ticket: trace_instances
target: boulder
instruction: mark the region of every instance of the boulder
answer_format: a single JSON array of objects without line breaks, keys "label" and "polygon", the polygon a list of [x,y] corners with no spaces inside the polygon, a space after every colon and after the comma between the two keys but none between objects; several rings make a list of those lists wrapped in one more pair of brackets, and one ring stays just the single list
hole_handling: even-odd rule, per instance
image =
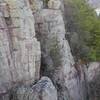
[{"label": "boulder", "polygon": [[[84,82],[84,73],[85,72],[81,73],[81,68],[79,65],[73,66],[75,65],[73,57],[71,53],[70,47],[68,42],[65,38],[65,33],[66,35],[64,23],[62,15],[62,12],[59,10],[47,9],[43,9],[43,10],[34,14],[35,22],[35,30],[36,28],[37,37],[41,44],[42,60],[41,74],[44,75],[46,75],[50,77],[54,83],[58,91],[58,100],[64,100],[68,99],[77,100],[82,100],[84,94],[82,93],[84,92],[80,90],[83,88],[85,88],[84,85],[82,85]],[[82,77],[81,75],[82,73]],[[81,80],[82,78],[82,82]]]},{"label": "boulder", "polygon": [[43,1],[44,0],[29,0],[30,2],[31,8],[34,14],[36,11],[38,11],[42,10],[44,6]]},{"label": "boulder", "polygon": [[89,65],[88,71],[87,74],[88,86],[88,90],[89,94],[88,92],[89,96],[89,100],[100,100],[100,63],[98,62],[91,62]]},{"label": "boulder", "polygon": [[49,0],[48,3],[48,8],[51,9],[60,9],[61,7],[61,1],[59,0]]},{"label": "boulder", "polygon": [[42,77],[35,85],[27,86],[22,86],[24,85],[14,88],[11,93],[12,93],[11,98],[12,96],[11,100],[57,100],[57,92],[51,80],[47,77]]}]

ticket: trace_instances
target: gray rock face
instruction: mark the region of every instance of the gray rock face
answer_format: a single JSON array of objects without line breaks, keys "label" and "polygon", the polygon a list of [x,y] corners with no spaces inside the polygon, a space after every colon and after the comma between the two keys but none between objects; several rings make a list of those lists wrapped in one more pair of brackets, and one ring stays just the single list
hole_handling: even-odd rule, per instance
[{"label": "gray rock face", "polygon": [[89,93],[89,100],[100,100],[100,63],[98,62],[92,62],[94,63],[90,63],[89,66],[87,76],[88,74],[87,79],[88,79],[88,83],[89,89],[88,87]]},{"label": "gray rock face", "polygon": [[38,41],[37,41],[35,37],[34,20],[29,4],[30,3],[26,0],[2,0],[2,2],[0,2],[0,92],[1,94],[4,93],[15,84],[21,82],[25,84],[28,83],[30,83],[39,78],[40,60],[41,53],[40,50],[40,45]]},{"label": "gray rock face", "polygon": [[49,0],[48,3],[48,8],[51,9],[60,9],[61,7],[61,1],[59,0]]},{"label": "gray rock face", "polygon": [[[71,53],[70,47],[67,40],[65,38],[66,31],[65,30],[65,25],[63,19],[63,11],[62,6],[63,0],[49,0],[48,5],[48,9],[43,9],[47,6],[45,5],[44,7],[43,1],[45,0],[0,0],[0,100],[100,100],[100,67],[100,63],[96,62],[97,63],[90,63],[88,70],[85,66],[78,63],[75,63],[73,57]],[[42,77],[41,80],[39,81],[34,85],[33,85],[40,77],[40,73],[41,75],[42,76],[48,76],[49,78],[46,77]],[[87,99],[87,91],[89,95],[89,99]],[[40,61],[41,63],[41,73],[40,70]],[[32,12],[33,10],[34,15],[33,17]],[[37,41],[36,36],[40,42]],[[40,48],[40,44],[41,42],[41,51]],[[34,21],[34,16],[35,18],[35,24]],[[42,59],[41,56],[41,52],[42,54]],[[36,32],[35,34],[35,30],[36,28]],[[88,87],[87,89],[87,85],[88,83]],[[53,83],[51,81],[52,79]]]},{"label": "gray rock face", "polygon": [[37,82],[37,84],[30,86],[32,87],[26,86],[21,86],[14,89],[13,89],[12,93],[12,97],[11,100],[57,100],[57,92],[54,86],[51,81],[48,77],[42,77],[40,81]]},{"label": "gray rock face", "polygon": [[34,14],[36,11],[42,10],[40,9],[43,9],[44,5],[43,4],[43,0],[29,0],[30,2],[31,8]]},{"label": "gray rock face", "polygon": [[[37,36],[41,44],[42,52],[42,70],[41,70],[43,74],[49,76],[53,81],[58,90],[58,99],[61,100],[71,99],[74,100],[83,100],[83,90],[81,93],[82,86],[84,79],[84,74],[82,73],[81,72],[80,68],[79,68],[78,72],[76,67],[75,69],[74,62],[73,57],[72,57],[69,45],[66,39],[65,38],[65,28],[63,19],[62,14],[60,10],[44,9],[40,12],[38,12],[34,14],[36,25],[36,30]],[[82,81],[80,82],[81,79],[79,78],[82,78]],[[80,75],[82,74],[82,76]]]}]

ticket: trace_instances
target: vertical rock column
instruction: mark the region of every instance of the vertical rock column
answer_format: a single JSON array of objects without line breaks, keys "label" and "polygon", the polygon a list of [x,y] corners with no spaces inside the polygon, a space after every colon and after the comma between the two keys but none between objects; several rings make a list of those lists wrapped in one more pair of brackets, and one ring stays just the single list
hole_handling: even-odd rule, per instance
[{"label": "vertical rock column", "polygon": [[9,39],[8,36],[9,38],[9,33],[8,28],[5,21],[4,15],[2,11],[2,7],[5,6],[2,4],[4,3],[0,4],[0,94],[6,93],[6,91],[8,88],[9,87],[10,87],[11,82],[13,78],[12,74],[13,72],[12,67],[13,69],[13,63],[11,58],[11,54],[10,47]]},{"label": "vertical rock column", "polygon": [[100,100],[100,62],[91,62],[88,67],[87,76],[88,88],[89,100]]},{"label": "vertical rock column", "polygon": [[[21,80],[23,80],[21,79],[28,81],[26,80],[30,80],[34,81],[37,78],[39,78],[39,73],[40,59],[40,46],[35,37],[34,20],[34,18],[31,11],[28,0],[16,0],[12,1],[10,0],[6,0],[7,3],[9,7],[10,17],[10,22],[12,22],[8,25],[10,33],[12,44],[12,57],[15,70],[16,68],[16,73],[13,73],[14,81]],[[16,74],[17,72],[17,76]]]},{"label": "vertical rock column", "polygon": [[[46,75],[50,77],[52,79],[56,86],[58,90],[58,92],[59,100],[66,100],[64,99],[69,98],[67,89],[67,87],[69,91],[72,91],[71,88],[75,86],[73,85],[76,85],[76,78],[75,73],[77,73],[73,66],[74,62],[73,58],[71,54],[69,45],[67,41],[65,39],[65,29],[63,19],[60,11],[59,10],[55,10],[45,9],[40,12],[38,12],[33,16],[35,16],[36,26],[37,36],[39,39],[41,43],[42,51],[42,66],[41,71],[42,75]],[[75,100],[81,100],[79,99],[72,99]],[[73,89],[74,93],[75,91]]]},{"label": "vertical rock column", "polygon": [[0,2],[0,91],[1,95],[4,91],[4,93],[15,84],[20,83],[18,82],[25,83],[31,83],[38,79],[39,78],[40,60],[41,53],[40,50],[40,45],[35,36],[34,22],[34,18],[31,11],[28,0],[2,0],[2,2]]},{"label": "vertical rock column", "polygon": [[77,71],[78,65],[75,69],[74,62],[74,60],[72,56],[68,42],[65,38],[65,27],[63,19],[62,13],[60,10],[61,5],[59,0],[50,0],[48,4],[48,9],[44,9],[39,11],[34,14],[36,25],[36,30],[37,36],[41,44],[42,54],[42,64],[41,71],[42,75],[46,75],[52,79],[58,91],[58,100],[83,100],[82,97],[83,94],[82,94],[80,90],[82,89],[80,82],[81,78],[81,72],[79,71]]}]

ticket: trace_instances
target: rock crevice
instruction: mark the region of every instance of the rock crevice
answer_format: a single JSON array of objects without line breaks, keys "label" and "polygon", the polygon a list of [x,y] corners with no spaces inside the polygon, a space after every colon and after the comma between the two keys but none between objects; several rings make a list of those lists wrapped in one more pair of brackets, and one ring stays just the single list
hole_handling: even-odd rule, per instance
[{"label": "rock crevice", "polygon": [[100,89],[98,90],[100,86],[99,76],[100,70],[100,66],[99,62],[91,63],[89,65],[87,69],[86,65],[83,65],[78,62],[76,63],[73,58],[68,41],[65,37],[66,33],[65,26],[64,7],[63,0],[0,0],[0,100],[99,100],[99,95]]}]

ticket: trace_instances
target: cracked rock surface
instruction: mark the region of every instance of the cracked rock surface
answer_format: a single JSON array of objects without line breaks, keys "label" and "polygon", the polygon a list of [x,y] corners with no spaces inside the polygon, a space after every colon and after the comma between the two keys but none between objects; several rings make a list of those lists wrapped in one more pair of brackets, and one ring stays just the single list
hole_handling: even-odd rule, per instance
[{"label": "cracked rock surface", "polygon": [[100,75],[100,62],[92,62],[88,65],[84,65],[74,61],[73,56],[71,52],[69,44],[65,37],[66,32],[65,28],[64,9],[64,0],[0,0],[0,100],[100,100],[100,79],[99,81]]},{"label": "cracked rock surface", "polygon": [[3,93],[4,93],[15,84],[19,83],[17,82],[30,83],[39,78],[40,60],[41,53],[40,48],[40,44],[35,37],[34,20],[31,9],[30,9],[28,1],[22,0],[2,0],[4,1],[0,2],[0,92]]}]

